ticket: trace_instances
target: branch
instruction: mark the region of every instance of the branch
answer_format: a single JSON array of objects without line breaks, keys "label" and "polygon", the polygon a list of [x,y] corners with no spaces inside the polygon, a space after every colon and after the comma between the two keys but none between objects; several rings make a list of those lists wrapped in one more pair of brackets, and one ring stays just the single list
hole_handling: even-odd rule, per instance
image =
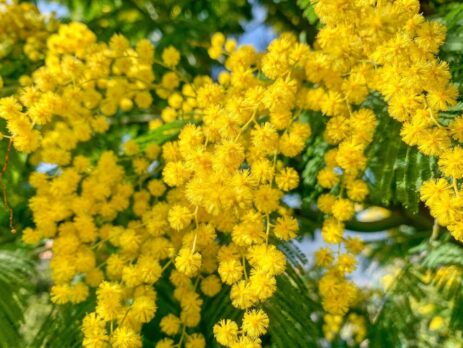
[{"label": "branch", "polygon": [[398,227],[401,225],[405,225],[411,222],[399,212],[393,211],[390,216],[378,221],[365,222],[354,219],[346,223],[346,229],[355,231],[360,232],[378,232]]},{"label": "branch", "polygon": [[[413,215],[406,213],[404,209],[391,210],[391,215],[383,219],[375,221],[367,222],[361,221],[355,218],[346,223],[346,229],[357,232],[369,233],[372,232],[379,232],[398,227],[402,225],[409,225],[431,230],[433,223],[428,216],[423,215],[423,213],[420,209],[420,213]],[[294,211],[296,216],[301,220],[303,224],[308,225],[314,229],[322,227],[321,213],[306,207],[303,209],[295,209]]]}]

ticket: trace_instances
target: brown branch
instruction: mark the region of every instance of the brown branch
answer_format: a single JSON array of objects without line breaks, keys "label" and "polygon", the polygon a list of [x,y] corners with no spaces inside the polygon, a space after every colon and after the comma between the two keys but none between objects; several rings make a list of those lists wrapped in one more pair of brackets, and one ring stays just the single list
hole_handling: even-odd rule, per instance
[{"label": "brown branch", "polygon": [[[402,225],[407,225],[419,227],[420,229],[431,230],[432,228],[432,221],[429,221],[422,211],[415,215],[409,214],[402,209],[391,210],[391,215],[381,220],[368,222],[360,221],[355,218],[345,223],[346,229],[357,232],[367,233],[384,231],[389,229],[396,228]],[[322,222],[320,217],[322,213],[318,212],[306,207],[302,209],[296,209],[294,214],[315,228],[321,228]]]}]

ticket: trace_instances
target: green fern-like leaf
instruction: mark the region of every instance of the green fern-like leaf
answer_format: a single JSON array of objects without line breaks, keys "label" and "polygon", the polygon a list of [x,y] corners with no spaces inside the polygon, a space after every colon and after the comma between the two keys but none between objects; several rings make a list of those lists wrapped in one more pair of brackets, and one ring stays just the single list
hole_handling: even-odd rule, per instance
[{"label": "green fern-like leaf", "polygon": [[317,183],[317,173],[325,166],[324,161],[324,156],[330,148],[329,144],[324,140],[323,133],[327,119],[320,113],[308,113],[304,115],[304,117],[311,127],[312,133],[316,135],[310,138],[306,146],[306,149],[302,161],[304,166],[300,170],[302,171],[303,187],[304,187],[303,194],[304,200],[308,202],[314,202],[319,195],[323,190]]},{"label": "green fern-like leaf", "polygon": [[318,347],[323,336],[321,328],[321,322],[314,321],[316,314],[321,312],[321,306],[316,300],[310,296],[311,294],[306,277],[306,268],[307,260],[305,256],[294,243],[288,243],[281,246],[282,251],[286,254],[288,262],[287,268],[284,274],[277,278],[277,283],[278,289],[276,293],[264,306],[269,314],[270,322],[270,326],[269,331],[271,346],[280,348],[289,347]]},{"label": "green fern-like leaf", "polygon": [[312,4],[310,0],[297,0],[297,5],[300,7],[303,12],[303,16],[308,20],[310,24],[314,24],[318,21],[318,17],[316,15]]},{"label": "green fern-like leaf", "polygon": [[401,273],[396,277],[388,292],[384,296],[379,310],[373,320],[369,335],[370,347],[405,347],[404,342],[416,342],[418,329],[419,321],[412,307],[411,302],[413,298],[418,299],[424,296],[423,285],[419,273],[411,264],[402,269]]},{"label": "green fern-like leaf", "polygon": [[51,311],[41,324],[31,344],[31,347],[36,347],[59,348],[64,347],[74,348],[81,347],[82,343],[81,322],[85,315],[87,313],[91,312],[94,307],[94,297],[92,297],[80,304],[54,305]]},{"label": "green fern-like leaf", "polygon": [[436,19],[442,22],[446,25],[448,34],[445,42],[440,51],[440,58],[449,63],[449,66],[452,73],[452,79],[453,83],[457,84],[460,90],[460,93],[463,92],[463,57],[461,53],[463,49],[463,4],[454,2],[447,5],[439,6],[437,14],[435,15]]},{"label": "green fern-like leaf", "polygon": [[435,269],[441,266],[447,266],[452,265],[463,266],[463,248],[459,245],[447,242],[433,242],[432,247],[427,247],[428,250],[423,260],[422,265],[428,268]]},{"label": "green fern-like leaf", "polygon": [[460,331],[460,333],[463,329],[463,288],[460,283],[460,286],[453,301],[453,307],[451,312],[449,324],[449,328],[454,331]]},{"label": "green fern-like leaf", "polygon": [[10,250],[11,245],[2,245],[0,251],[0,347],[19,347],[21,342],[20,327],[23,322],[24,318],[23,314],[27,305],[27,299],[32,287],[32,276],[33,264],[30,257],[24,252],[20,250]]},{"label": "green fern-like leaf", "polygon": [[[387,113],[386,104],[378,95],[371,95],[362,106],[372,109],[377,116],[378,122],[377,129],[373,140],[366,153],[368,162],[364,177],[370,186],[370,194],[369,199],[372,204],[391,206],[399,204],[403,206],[412,214],[418,213],[420,199],[419,190],[423,182],[435,176],[437,172],[436,159],[422,154],[414,147],[407,146],[400,138],[400,123],[392,119]],[[308,203],[314,202],[323,190],[317,183],[317,174],[324,166],[324,156],[331,147],[323,140],[324,117],[318,113],[308,114],[308,121],[314,130],[314,134],[320,134],[311,139],[308,144],[303,158],[305,165],[302,171],[304,200]]]},{"label": "green fern-like leaf", "polygon": [[379,112],[377,111],[379,122],[374,140],[368,150],[367,155],[369,162],[366,177],[370,185],[370,198],[372,203],[384,205],[399,204],[403,205],[409,212],[413,214],[417,213],[420,201],[419,190],[423,182],[435,176],[437,171],[435,158],[426,156],[420,153],[415,147],[411,147],[402,142],[400,135],[400,124],[385,114],[384,110]]}]

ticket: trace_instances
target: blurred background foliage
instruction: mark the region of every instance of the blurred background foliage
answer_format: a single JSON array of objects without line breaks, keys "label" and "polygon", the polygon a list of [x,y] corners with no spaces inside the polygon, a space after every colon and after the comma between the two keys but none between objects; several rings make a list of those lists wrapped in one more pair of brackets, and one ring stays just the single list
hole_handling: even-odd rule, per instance
[{"label": "blurred background foliage", "polygon": [[[362,261],[364,271],[356,275],[356,281],[365,284],[363,298],[346,318],[338,335],[329,343],[323,339],[320,307],[316,284],[320,275],[309,256],[319,242],[317,231],[323,218],[313,205],[321,191],[314,177],[323,164],[323,156],[329,148],[321,135],[325,126],[324,119],[315,113],[303,115],[312,127],[314,135],[309,141],[303,155],[293,162],[304,176],[296,196],[290,197],[300,221],[302,235],[297,243],[282,246],[289,260],[289,270],[278,280],[279,291],[266,308],[272,318],[272,327],[263,342],[270,347],[463,347],[463,247],[445,234],[432,234],[433,222],[427,210],[419,201],[418,189],[422,182],[436,174],[435,158],[426,157],[401,142],[399,134],[400,125],[389,117],[383,101],[373,94],[364,104],[376,111],[380,125],[377,129],[383,135],[377,137],[368,151],[369,160],[367,174],[371,192],[365,211],[347,225],[350,230],[361,235],[369,245]],[[320,25],[308,0],[84,0],[36,1],[45,12],[56,9],[56,16],[65,21],[77,20],[85,23],[103,40],[107,40],[115,33],[122,33],[133,41],[143,37],[150,38],[159,50],[172,44],[182,52],[181,68],[190,74],[212,74],[215,70],[214,64],[207,54],[207,43],[212,33],[219,31],[239,39],[246,36],[251,43],[264,40],[261,30],[249,34],[250,23],[268,29],[273,34],[284,31],[295,31],[303,41],[312,43]],[[18,238],[22,229],[33,223],[26,203],[33,192],[27,182],[30,173],[38,168],[34,160],[14,151],[8,152],[8,140],[0,141],[1,176],[0,199],[4,207],[0,211],[0,347],[80,347],[79,319],[91,308],[93,299],[77,306],[52,306],[48,300],[47,291],[50,285],[47,263],[50,256],[49,246],[43,245],[38,251],[25,247]],[[423,14],[448,25],[447,40],[440,53],[441,58],[450,63],[454,81],[463,93],[463,4],[459,1],[420,1]],[[137,137],[140,143],[166,141],[166,131],[172,137],[180,124],[171,124],[150,132],[148,121],[155,118],[164,101],[158,99],[150,115],[134,114],[125,119],[118,119],[109,132],[81,147],[79,151],[96,154],[99,147],[117,149],[127,134]],[[18,77],[32,72],[45,57],[37,56],[33,61],[24,55],[24,50],[8,41],[0,40],[0,73],[6,85],[0,91],[2,96],[12,94],[18,87]],[[233,309],[226,294],[221,294],[205,309],[205,333],[221,316],[233,317]],[[158,307],[160,312],[171,307],[168,281],[161,281],[157,289],[159,294]],[[156,319],[145,327],[145,347],[152,347],[158,337]],[[463,112],[463,102],[439,117],[441,122],[447,122]],[[46,27],[32,27],[37,33],[46,32],[56,31],[57,21],[49,14]],[[365,339],[356,339],[358,316],[365,322]],[[208,346],[215,347],[212,337],[208,337]],[[43,165],[41,170],[54,170]],[[256,17],[263,19],[255,24]]]}]

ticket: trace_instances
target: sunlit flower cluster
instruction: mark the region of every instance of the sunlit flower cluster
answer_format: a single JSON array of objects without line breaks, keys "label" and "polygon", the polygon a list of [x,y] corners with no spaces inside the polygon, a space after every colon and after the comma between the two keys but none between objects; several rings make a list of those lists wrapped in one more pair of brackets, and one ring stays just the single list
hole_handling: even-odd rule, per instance
[{"label": "sunlit flower cluster", "polygon": [[[223,318],[212,329],[218,343],[229,348],[260,347],[272,321],[265,311],[266,302],[277,290],[277,277],[285,272],[286,257],[277,244],[295,238],[299,228],[297,219],[285,202],[288,193],[300,186],[299,172],[288,164],[301,155],[312,130],[303,115],[321,113],[326,123],[324,139],[330,146],[316,180],[323,191],[316,204],[325,217],[320,233],[328,245],[315,253],[315,264],[324,269],[318,288],[325,313],[324,328],[327,339],[333,338],[346,320],[353,326],[358,343],[365,337],[364,318],[347,312],[359,299],[359,289],[348,277],[357,267],[356,256],[364,249],[361,239],[344,236],[345,226],[368,196],[366,151],[376,131],[377,117],[366,101],[374,90],[384,97],[390,116],[402,123],[401,136],[406,143],[431,156],[437,156],[443,177],[423,184],[421,194],[439,225],[447,226],[454,237],[463,241],[463,209],[458,180],[463,178],[463,117],[457,118],[447,127],[439,122],[439,113],[456,103],[457,91],[450,83],[449,67],[435,57],[446,33],[442,25],[423,20],[417,0],[381,1],[316,0],[313,6],[323,25],[312,48],[291,34],[281,34],[263,54],[220,33],[213,34],[207,53],[225,67],[215,80],[201,75],[190,79],[181,73],[182,56],[172,45],[157,53],[149,40],[141,40],[133,47],[125,37],[115,34],[108,43],[98,42],[96,35],[81,23],[63,24],[52,33],[46,30],[46,20],[29,23],[35,17],[20,14],[27,11],[39,14],[31,5],[2,4],[16,16],[11,32],[0,33],[25,42],[24,52],[32,60],[45,59],[29,78],[22,78],[23,87],[13,95],[0,99],[0,117],[6,120],[8,136],[17,150],[31,154],[31,163],[56,165],[50,173],[35,172],[29,180],[36,193],[29,203],[35,226],[23,231],[23,241],[34,245],[45,239],[53,239],[51,299],[58,304],[79,303],[94,295],[97,301],[93,312],[86,315],[82,325],[84,347],[138,348],[142,346],[141,327],[156,317],[156,286],[162,278],[170,282],[179,309],[160,318],[159,329],[164,335],[155,348],[204,348],[207,340],[200,331],[201,311],[205,300],[227,290],[233,307],[243,312],[241,321]],[[117,148],[101,148],[90,156],[83,145],[126,117],[130,118],[136,110],[153,114],[149,129],[178,122],[182,125],[168,142],[141,144],[124,133]],[[160,114],[149,113],[156,107]],[[28,25],[16,27],[22,21]]]},{"label": "sunlit flower cluster", "polygon": [[94,34],[81,23],[72,23],[60,27],[57,33],[48,37],[45,64],[33,72],[29,85],[20,90],[17,95],[0,99],[0,117],[7,119],[7,126],[16,149],[29,153],[33,151],[36,164],[40,161],[62,165],[68,165],[72,159],[71,152],[79,142],[88,141],[96,133],[105,132],[109,126],[108,117],[114,116],[120,110],[127,112],[135,107],[146,109],[151,106],[152,98],[149,89],[154,79],[152,68],[154,57],[154,48],[148,40],[141,40],[133,50],[130,46],[128,40],[121,36],[114,36],[109,45],[98,43]]},{"label": "sunlit flower cluster", "polygon": [[[241,327],[234,321],[225,318],[214,327],[214,333],[219,344],[232,347],[260,347],[260,336],[267,332],[269,318],[261,307],[276,291],[276,276],[284,272],[286,263],[284,254],[274,245],[274,240],[288,240],[295,237],[299,224],[282,202],[285,193],[299,186],[299,174],[292,168],[285,166],[282,159],[297,156],[303,149],[311,128],[298,120],[299,111],[305,106],[297,103],[298,97],[304,90],[302,77],[296,73],[302,69],[301,59],[290,60],[291,56],[299,54],[299,48],[294,37],[287,35],[273,42],[266,54],[260,57],[251,46],[242,46],[224,58],[225,71],[220,74],[219,83],[208,81],[195,92],[196,104],[195,112],[203,116],[200,125],[190,124],[182,129],[177,140],[163,145],[163,157],[166,162],[162,173],[164,182],[170,187],[168,195],[175,196],[177,201],[172,201],[167,218],[181,244],[174,260],[176,272],[186,278],[187,287],[175,279],[176,292],[181,305],[184,297],[179,294],[191,292],[190,282],[195,283],[209,273],[217,273],[219,278],[212,274],[201,281],[201,290],[209,289],[213,294],[219,291],[222,283],[230,287],[230,297],[233,306],[245,311]],[[275,72],[264,62],[277,54],[288,62],[285,69]],[[212,38],[212,47],[223,44],[230,46],[219,33]],[[267,67],[270,78],[262,79],[254,71],[262,64],[263,73]],[[230,237],[230,243],[218,242],[217,234]]]},{"label": "sunlit flower cluster", "polygon": [[[13,60],[22,58],[18,54],[24,54],[32,63],[44,59],[46,51],[46,41],[48,37],[57,27],[57,21],[53,18],[46,18],[42,15],[34,4],[25,2],[1,0],[0,3],[0,59],[4,60],[9,59]],[[20,48],[18,53],[18,47]]]},{"label": "sunlit flower cluster", "polygon": [[[96,293],[96,310],[86,316],[83,323],[84,347],[141,347],[141,325],[152,320],[156,312],[156,292],[154,286],[161,277],[167,277],[174,288],[172,296],[180,304],[180,311],[161,317],[160,330],[167,336],[157,343],[157,347],[170,347],[181,344],[191,348],[205,346],[205,339],[197,329],[204,300],[219,293],[224,285],[229,288],[232,305],[245,312],[239,329],[236,322],[224,318],[214,329],[217,340],[223,345],[260,347],[260,337],[268,331],[269,319],[262,306],[276,292],[276,276],[285,271],[286,257],[275,245],[276,240],[289,240],[297,235],[298,223],[282,200],[287,193],[299,186],[299,176],[296,170],[284,164],[284,160],[300,155],[311,132],[308,124],[300,121],[299,116],[305,106],[303,65],[308,46],[299,44],[291,34],[274,41],[266,55],[259,55],[250,45],[237,48],[233,40],[222,40],[220,33],[214,36],[212,45],[224,45],[217,58],[224,59],[225,71],[221,73],[217,84],[207,77],[198,77],[188,84],[175,69],[181,57],[174,47],[168,47],[160,55],[159,65],[173,70],[165,72],[156,84],[153,69],[155,62],[154,47],[144,39],[133,48],[120,34],[113,37],[108,45],[97,42],[95,35],[82,24],[70,22],[48,38],[45,64],[34,72],[29,85],[13,96],[0,100],[1,114],[7,121],[13,143],[17,150],[31,153],[35,163],[46,162],[59,166],[51,174],[36,172],[29,180],[37,194],[29,201],[36,228],[24,230],[23,240],[34,245],[44,238],[53,240],[52,274],[54,282],[50,297],[58,304],[81,302]],[[166,143],[161,148],[153,143],[142,147],[134,140],[127,140],[120,150],[102,151],[97,160],[79,154],[80,145],[99,133],[108,131],[112,118],[118,118],[135,108],[144,109],[151,107],[153,92],[165,102],[159,120],[150,121],[150,128],[181,118],[186,122],[177,139]],[[285,59],[285,67],[274,67],[274,59]],[[268,78],[263,79],[256,71],[261,66]]]},{"label": "sunlit flower cluster", "polygon": [[[368,188],[363,178],[366,161],[364,150],[372,140],[376,123],[374,111],[364,108],[364,103],[371,91],[378,91],[387,103],[390,116],[403,123],[401,135],[405,143],[412,146],[417,145],[420,151],[427,155],[440,157],[439,166],[443,174],[450,178],[427,183],[423,186],[423,196],[441,225],[449,226],[449,230],[458,238],[461,230],[458,226],[460,219],[457,179],[462,177],[463,170],[459,166],[461,148],[452,144],[460,138],[459,117],[447,128],[439,123],[438,114],[456,103],[457,88],[449,83],[450,75],[447,64],[438,60],[436,54],[445,37],[445,28],[439,23],[426,21],[419,13],[419,2],[414,0],[376,2],[360,1],[345,2],[334,0],[314,1],[314,10],[324,25],[317,35],[316,43],[306,66],[306,73],[315,86],[309,93],[311,108],[320,111],[329,118],[325,132],[325,141],[335,146],[325,156],[326,167],[318,173],[318,184],[331,192],[320,196],[317,207],[327,215],[322,230],[322,236],[327,243],[334,244],[344,243],[347,254],[338,250],[333,258],[327,249],[320,250],[317,255],[318,264],[329,268],[319,284],[326,312],[341,316],[355,300],[355,286],[341,279],[355,268],[355,262],[353,258],[352,241],[343,237],[344,223],[352,218],[355,212],[355,202],[361,203],[368,195]],[[330,331],[328,321],[325,330]],[[453,179],[455,193],[451,187]]]}]

